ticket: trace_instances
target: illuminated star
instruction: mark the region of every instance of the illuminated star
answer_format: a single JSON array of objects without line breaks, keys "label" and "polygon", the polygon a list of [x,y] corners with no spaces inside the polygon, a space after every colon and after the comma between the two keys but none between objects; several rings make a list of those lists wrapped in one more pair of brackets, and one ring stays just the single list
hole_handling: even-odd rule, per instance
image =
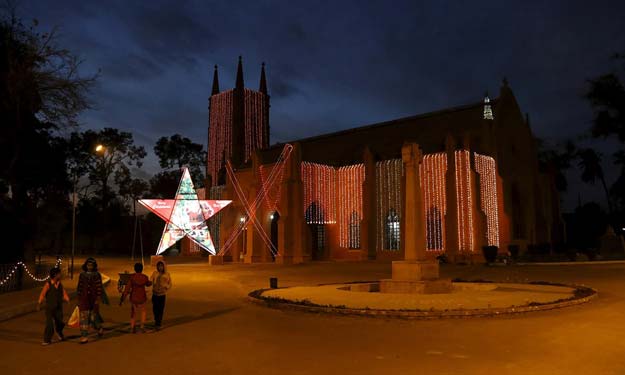
[{"label": "illuminated star", "polygon": [[165,227],[156,254],[160,254],[172,246],[182,238],[186,236],[210,253],[215,256],[216,252],[206,221],[233,201],[227,200],[199,200],[188,170],[185,166],[182,177],[174,199],[143,199],[138,202],[167,222]]}]

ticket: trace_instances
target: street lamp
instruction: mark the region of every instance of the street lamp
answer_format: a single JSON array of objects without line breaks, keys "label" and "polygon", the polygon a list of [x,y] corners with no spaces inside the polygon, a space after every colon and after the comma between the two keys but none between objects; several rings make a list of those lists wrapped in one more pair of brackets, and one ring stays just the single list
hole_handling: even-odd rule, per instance
[{"label": "street lamp", "polygon": [[95,149],[96,152],[102,152],[106,149],[105,148],[102,144],[98,144]]}]

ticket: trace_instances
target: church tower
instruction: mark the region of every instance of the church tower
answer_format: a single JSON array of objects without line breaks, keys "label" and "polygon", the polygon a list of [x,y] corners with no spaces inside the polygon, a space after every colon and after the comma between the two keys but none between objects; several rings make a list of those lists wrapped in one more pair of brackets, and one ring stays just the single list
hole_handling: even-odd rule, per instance
[{"label": "church tower", "polygon": [[210,186],[223,184],[225,163],[229,158],[234,167],[239,167],[250,159],[255,150],[267,148],[269,144],[269,98],[265,73],[265,63],[262,64],[259,90],[255,91],[244,87],[242,59],[239,55],[235,88],[220,93],[217,66],[215,67],[212,90],[209,99],[209,118],[207,164],[206,175]]}]

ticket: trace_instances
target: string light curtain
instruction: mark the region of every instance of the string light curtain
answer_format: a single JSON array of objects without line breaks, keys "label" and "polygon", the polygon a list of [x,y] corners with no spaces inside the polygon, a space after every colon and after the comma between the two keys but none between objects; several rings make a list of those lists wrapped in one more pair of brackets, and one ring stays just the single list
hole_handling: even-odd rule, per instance
[{"label": "string light curtain", "polygon": [[426,249],[430,251],[445,251],[445,216],[447,211],[446,204],[446,182],[447,160],[446,153],[437,153],[424,155],[423,161],[420,166],[420,175],[423,198],[424,216],[426,223],[425,227],[426,233]]},{"label": "string light curtain", "polygon": [[307,224],[332,224],[336,223],[336,170],[330,166],[321,164],[306,162],[301,162],[301,172],[304,189],[304,205],[305,219]]},{"label": "string light curtain", "polygon": [[[224,211],[219,211],[217,214],[210,217],[207,222],[216,252],[219,253],[220,247],[220,230],[223,212]],[[208,195],[208,200],[222,200],[224,195],[225,185],[220,185],[216,186],[212,186],[209,190]]]},{"label": "string light curtain", "polygon": [[457,150],[455,153],[455,165],[456,189],[457,206],[458,228],[459,252],[474,252],[473,223],[473,215],[472,211],[473,201],[471,185],[471,176],[470,155],[469,151],[463,150]]},{"label": "string light curtain", "polygon": [[486,215],[487,233],[487,242],[489,246],[495,246],[499,247],[498,204],[496,177],[496,162],[492,157],[475,153],[475,168],[480,177],[480,186],[481,208]]},{"label": "string light curtain", "polygon": [[232,137],[233,115],[233,91],[229,90],[212,96],[210,100],[209,131],[208,160],[208,174],[211,175],[213,183],[217,183],[218,174],[221,167],[225,161],[223,157],[228,158],[232,156]]},{"label": "string light curtain", "polygon": [[376,206],[377,226],[378,224],[376,251],[395,250],[400,250],[400,231],[399,224],[401,220],[402,204],[401,189],[403,170],[403,163],[401,158],[376,162],[376,192],[377,202]]},{"label": "string light curtain", "polygon": [[244,89],[245,117],[245,161],[249,160],[253,152],[257,149],[262,149],[268,147],[269,141],[265,125],[267,123],[265,107],[266,109],[266,96],[262,93],[248,89]]},{"label": "string light curtain", "polygon": [[271,212],[279,212],[278,202],[280,202],[283,178],[284,178],[284,173],[285,165],[280,166],[275,180],[271,187],[268,186],[268,181],[267,181],[273,165],[261,165],[259,168],[259,175],[263,190],[268,190],[266,195],[264,199],[267,209]]},{"label": "string light curtain", "polygon": [[340,167],[337,172],[337,184],[339,206],[338,210],[339,232],[339,246],[343,248],[359,249],[361,241],[360,234],[360,226],[363,215],[363,185],[365,177],[365,171],[364,164],[353,165]]}]

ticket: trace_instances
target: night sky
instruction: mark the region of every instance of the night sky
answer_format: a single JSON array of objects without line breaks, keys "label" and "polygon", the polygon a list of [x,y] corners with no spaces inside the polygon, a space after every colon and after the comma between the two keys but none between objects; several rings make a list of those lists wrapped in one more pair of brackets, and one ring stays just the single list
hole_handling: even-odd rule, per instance
[{"label": "night sky", "polygon": [[[150,152],[143,171],[148,175],[159,169],[151,148],[159,137],[180,133],[206,146],[207,132],[207,99],[212,85],[213,65],[218,64],[221,90],[233,88],[238,55],[243,55],[245,86],[258,90],[260,63],[265,61],[271,102],[271,143],[280,142],[479,101],[486,90],[497,97],[502,78],[507,77],[523,112],[529,112],[534,134],[553,143],[586,132],[593,117],[589,106],[581,97],[587,79],[617,68],[609,56],[625,49],[625,1],[466,1],[462,2],[338,1],[317,2],[265,1],[145,1],[86,1],[80,0],[22,1],[17,11],[23,19],[37,18],[43,31],[59,25],[60,43],[84,59],[83,70],[86,74],[101,70],[101,77],[91,96],[98,108],[82,115],[83,128],[115,127],[132,131],[137,142]],[[599,187],[583,187],[572,180],[573,188],[567,197],[568,206],[577,201],[578,192],[590,200]]]}]

